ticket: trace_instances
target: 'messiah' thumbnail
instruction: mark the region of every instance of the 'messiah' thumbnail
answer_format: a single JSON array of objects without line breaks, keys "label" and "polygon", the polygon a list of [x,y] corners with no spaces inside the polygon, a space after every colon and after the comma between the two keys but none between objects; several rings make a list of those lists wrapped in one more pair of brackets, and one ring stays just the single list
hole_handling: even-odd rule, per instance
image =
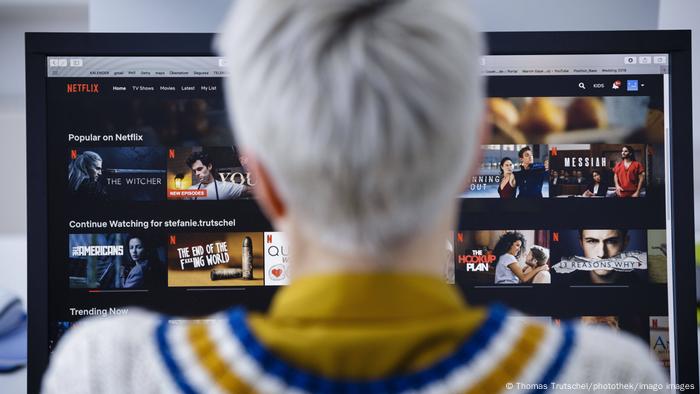
[{"label": "'messiah' thumbnail", "polygon": [[169,236],[168,249],[168,287],[209,287],[232,286],[261,286],[265,284],[265,273],[263,261],[263,232],[237,232],[235,233],[202,233],[174,234]]},{"label": "'messiah' thumbnail", "polygon": [[640,144],[550,144],[550,197],[611,197],[626,198],[645,197],[652,194],[663,194],[664,182],[664,154],[663,147]]},{"label": "'messiah' thumbnail", "polygon": [[544,230],[483,230],[481,231],[461,231],[455,233],[454,253],[455,265],[455,273],[458,281],[481,285],[551,284],[551,276],[549,272],[549,232]]},{"label": "'messiah' thumbnail", "polygon": [[152,289],[163,285],[165,277],[165,248],[162,240],[148,235],[136,233],[109,233],[105,234],[69,234],[68,268],[69,282],[70,288],[112,289]]},{"label": "'messiah' thumbnail", "polygon": [[196,201],[211,200],[231,200],[251,197],[252,188],[255,182],[251,174],[246,167],[246,159],[245,155],[240,155],[236,147],[215,147],[173,148],[168,150],[167,198],[175,200],[192,200]]},{"label": "'messiah' thumbnail", "polygon": [[72,201],[82,202],[119,201],[142,201],[163,200],[163,194],[165,190],[166,158],[164,149],[151,147],[97,147],[82,149],[72,149],[69,156],[68,173],[68,180],[69,195]]},{"label": "'messiah' thumbnail", "polygon": [[648,281],[647,262],[647,245],[646,232],[642,230],[614,229],[581,229],[552,231],[552,277],[559,283],[577,285],[631,284],[644,282]]}]

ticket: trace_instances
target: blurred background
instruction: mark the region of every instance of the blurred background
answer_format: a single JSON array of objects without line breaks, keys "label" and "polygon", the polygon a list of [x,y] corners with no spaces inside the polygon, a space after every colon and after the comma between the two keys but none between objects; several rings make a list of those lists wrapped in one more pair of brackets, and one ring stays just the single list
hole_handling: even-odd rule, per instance
[{"label": "blurred background", "polygon": [[[0,102],[0,130],[4,155],[0,155],[0,167],[9,170],[4,193],[0,193],[0,250],[7,251],[0,280],[0,287],[15,292],[26,304],[26,181],[24,39],[24,32],[216,32],[229,6],[236,0],[208,0],[204,3],[196,0],[0,0]],[[696,34],[700,29],[700,2],[695,0],[589,0],[584,2],[572,0],[471,0],[480,29],[487,31],[616,30],[693,29],[693,101],[700,104],[700,47]],[[0,375],[0,386],[5,393],[19,393],[27,391],[22,372],[11,375]],[[694,171],[696,242],[700,239],[700,167]],[[700,152],[700,109],[694,112],[694,150]]]}]

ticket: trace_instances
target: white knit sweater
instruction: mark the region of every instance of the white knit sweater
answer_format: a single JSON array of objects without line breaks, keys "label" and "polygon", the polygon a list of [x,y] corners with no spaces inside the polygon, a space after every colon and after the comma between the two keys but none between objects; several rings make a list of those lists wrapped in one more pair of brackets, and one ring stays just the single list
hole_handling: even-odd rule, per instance
[{"label": "white knit sweater", "polygon": [[[43,382],[43,391],[48,394],[61,393],[174,393],[186,391],[214,393],[225,392],[200,363],[188,341],[187,324],[169,324],[161,316],[148,312],[131,310],[128,316],[113,318],[96,318],[83,322],[69,331],[59,344]],[[666,392],[667,377],[649,350],[638,340],[626,334],[617,334],[605,329],[586,326],[572,326],[568,333],[561,327],[546,325],[543,337],[530,361],[514,381],[502,388],[502,392],[515,393],[538,392],[569,393],[586,392],[611,393]],[[411,392],[441,393],[467,392],[481,376],[497,367],[526,325],[540,325],[528,319],[508,313],[493,338],[466,364],[458,365],[435,381],[425,382]],[[271,392],[304,393],[303,387],[266,370],[249,351],[249,346],[230,325],[229,314],[214,315],[208,330],[231,371],[256,392]],[[567,338],[571,341],[567,350]]]}]

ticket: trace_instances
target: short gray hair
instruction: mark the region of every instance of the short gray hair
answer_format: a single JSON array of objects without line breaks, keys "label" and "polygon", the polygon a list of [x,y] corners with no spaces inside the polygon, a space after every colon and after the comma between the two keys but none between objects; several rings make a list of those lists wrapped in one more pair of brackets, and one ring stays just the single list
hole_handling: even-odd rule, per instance
[{"label": "short gray hair", "polygon": [[232,108],[237,143],[252,151],[268,171],[291,213],[300,219],[301,233],[335,250],[377,253],[409,240],[434,227],[445,208],[452,203],[466,183],[470,167],[475,163],[480,143],[479,122],[481,118],[482,83],[478,67],[482,44],[464,0],[237,0],[217,44],[221,53],[229,58],[232,77],[227,80],[227,95]]}]

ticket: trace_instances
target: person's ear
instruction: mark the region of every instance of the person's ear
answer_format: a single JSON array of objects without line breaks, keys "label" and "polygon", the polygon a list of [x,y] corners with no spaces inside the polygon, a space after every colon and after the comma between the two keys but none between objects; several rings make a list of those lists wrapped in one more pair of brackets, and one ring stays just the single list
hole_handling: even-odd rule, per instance
[{"label": "person's ear", "polygon": [[287,214],[287,207],[280,195],[276,186],[270,174],[263,164],[253,154],[247,153],[248,162],[247,165],[251,173],[255,175],[256,181],[253,191],[258,203],[267,217],[274,223],[284,218]]}]

